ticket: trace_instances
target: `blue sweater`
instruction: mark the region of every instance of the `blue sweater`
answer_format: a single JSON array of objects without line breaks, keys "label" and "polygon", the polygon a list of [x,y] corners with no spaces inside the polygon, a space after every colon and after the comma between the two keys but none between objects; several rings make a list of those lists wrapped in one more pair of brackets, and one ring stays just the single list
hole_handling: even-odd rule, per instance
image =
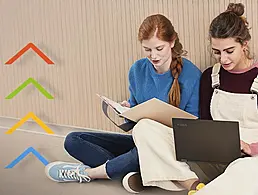
[{"label": "blue sweater", "polygon": [[[136,105],[144,102],[155,97],[156,98],[163,101],[168,103],[169,99],[168,94],[170,90],[172,83],[174,79],[172,75],[170,70],[162,74],[158,74],[152,64],[146,57],[135,62],[130,69],[129,74],[129,87],[130,95],[129,102],[132,107]],[[187,59],[183,58],[183,66],[182,71],[179,77],[179,81],[181,93],[180,109],[184,110],[198,117],[199,117],[199,86],[200,82],[201,72],[194,64]]]}]

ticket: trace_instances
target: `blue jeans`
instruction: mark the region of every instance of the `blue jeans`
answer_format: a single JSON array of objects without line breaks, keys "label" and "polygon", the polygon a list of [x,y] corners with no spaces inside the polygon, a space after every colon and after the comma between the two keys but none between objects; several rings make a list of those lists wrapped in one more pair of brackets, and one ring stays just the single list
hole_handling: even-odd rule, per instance
[{"label": "blue jeans", "polygon": [[93,168],[101,165],[106,163],[106,171],[109,178],[114,179],[120,179],[128,173],[136,171],[138,172],[140,171],[139,167],[138,152],[131,135],[124,135],[107,133],[85,132],[72,132],[66,136],[64,146],[67,152],[76,159],[83,163],[83,164],[88,165]]}]

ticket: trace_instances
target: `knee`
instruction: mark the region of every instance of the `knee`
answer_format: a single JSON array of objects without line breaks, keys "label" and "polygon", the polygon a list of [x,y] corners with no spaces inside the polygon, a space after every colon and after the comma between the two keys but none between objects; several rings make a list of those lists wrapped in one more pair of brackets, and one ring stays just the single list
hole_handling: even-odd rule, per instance
[{"label": "knee", "polygon": [[65,138],[64,142],[64,146],[65,150],[69,153],[69,152],[73,146],[74,144],[74,140],[75,142],[78,138],[78,132],[72,132],[68,134]]},{"label": "knee", "polygon": [[139,139],[146,138],[146,135],[148,135],[148,132],[150,128],[147,127],[150,125],[150,119],[141,119],[141,120],[137,122],[137,123],[134,127],[132,131],[132,134],[134,138]]},{"label": "knee", "polygon": [[256,159],[252,157],[248,157],[246,158],[240,158],[234,161],[230,164],[229,165],[226,170],[226,171],[230,171],[244,173],[246,169],[244,168],[249,167],[247,168],[253,171],[253,172],[257,172],[258,175],[258,171],[257,167],[258,161],[257,161],[258,159]]},{"label": "knee", "polygon": [[239,158],[237,159],[230,164],[229,165],[228,167],[235,167],[244,166],[242,165],[248,166],[249,165],[251,161],[250,162],[251,158]]}]

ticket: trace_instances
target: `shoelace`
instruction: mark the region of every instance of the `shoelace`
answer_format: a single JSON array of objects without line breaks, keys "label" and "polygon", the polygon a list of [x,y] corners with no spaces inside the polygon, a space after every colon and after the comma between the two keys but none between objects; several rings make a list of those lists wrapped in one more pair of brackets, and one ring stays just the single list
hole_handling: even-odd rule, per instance
[{"label": "shoelace", "polygon": [[84,175],[79,172],[80,170],[81,165],[77,166],[77,168],[73,170],[69,170],[63,169],[59,170],[59,176],[60,178],[71,179],[78,180],[81,184],[83,181],[90,182],[91,180],[91,178],[89,176],[85,175]]}]

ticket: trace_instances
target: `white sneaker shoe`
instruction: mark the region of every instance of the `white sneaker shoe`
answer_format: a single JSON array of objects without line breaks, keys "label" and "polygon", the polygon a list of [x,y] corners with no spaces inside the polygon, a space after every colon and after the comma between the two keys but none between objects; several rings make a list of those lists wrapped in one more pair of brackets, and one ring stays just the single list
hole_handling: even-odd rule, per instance
[{"label": "white sneaker shoe", "polygon": [[138,193],[144,190],[144,186],[143,186],[141,177],[140,173],[136,172],[132,172],[128,173],[123,179],[122,182],[123,186],[128,192],[133,193]]}]

